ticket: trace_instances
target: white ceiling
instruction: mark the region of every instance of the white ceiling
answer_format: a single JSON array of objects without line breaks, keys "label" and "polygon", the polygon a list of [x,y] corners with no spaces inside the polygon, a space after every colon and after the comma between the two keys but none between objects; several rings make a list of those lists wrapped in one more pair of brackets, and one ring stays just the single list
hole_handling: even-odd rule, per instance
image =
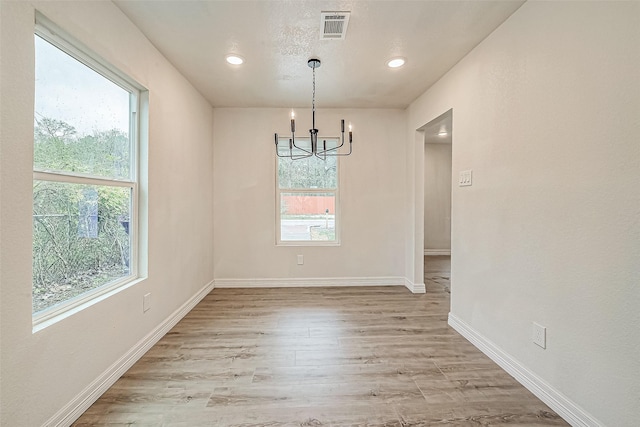
[{"label": "white ceiling", "polygon": [[[316,107],[321,108],[404,108],[429,87],[522,5],[523,1],[456,1],[298,0],[242,1],[140,0],[136,1],[116,0],[116,4],[215,107],[311,107],[312,72],[306,61],[313,56],[322,60],[322,66],[316,70]],[[345,40],[320,40],[320,11],[350,11],[351,15]],[[233,66],[225,63],[225,54],[237,53],[246,59],[242,66]],[[387,68],[386,61],[399,55],[407,59],[405,66],[398,69]]]}]

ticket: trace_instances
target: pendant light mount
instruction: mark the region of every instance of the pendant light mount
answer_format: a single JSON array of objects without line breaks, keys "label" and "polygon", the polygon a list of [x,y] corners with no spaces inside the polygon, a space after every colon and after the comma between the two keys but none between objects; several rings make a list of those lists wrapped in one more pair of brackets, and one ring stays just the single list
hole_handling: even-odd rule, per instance
[{"label": "pendant light mount", "polygon": [[321,66],[321,62],[319,59],[315,58],[312,58],[308,60],[308,66],[313,69],[318,68]]}]

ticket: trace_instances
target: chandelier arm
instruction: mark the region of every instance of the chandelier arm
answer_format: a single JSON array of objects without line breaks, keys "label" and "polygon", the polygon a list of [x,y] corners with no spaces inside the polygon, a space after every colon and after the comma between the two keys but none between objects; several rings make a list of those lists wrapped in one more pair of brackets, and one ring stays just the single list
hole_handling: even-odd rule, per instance
[{"label": "chandelier arm", "polygon": [[325,156],[331,157],[338,156],[347,156],[351,154],[352,152],[352,147],[350,143],[349,147],[349,151],[344,153],[330,153],[328,152],[322,154]]},{"label": "chandelier arm", "polygon": [[332,152],[330,151],[334,151],[338,149],[344,145],[344,141],[340,146],[331,149],[326,150],[322,152],[320,153],[325,156],[325,158],[328,156],[332,157],[337,156],[347,156],[351,154],[352,154],[352,142],[350,139],[349,144],[349,151],[344,153]]},{"label": "chandelier arm", "polygon": [[317,151],[316,156],[324,161],[326,161],[326,154],[327,150],[326,145],[326,140],[323,140],[323,149]]},{"label": "chandelier arm", "polygon": [[[277,132],[274,137],[275,139],[276,151],[276,155],[281,158],[289,158],[293,160],[297,160],[309,157],[314,154],[302,148],[295,146],[292,139],[289,140],[290,144],[289,149],[290,153],[287,155],[281,155],[278,150],[278,144],[279,140]],[[294,147],[308,154],[305,155],[294,155],[292,148]]]},{"label": "chandelier arm", "polygon": [[283,155],[279,154],[278,145],[279,140],[278,135],[279,134],[275,133],[275,139],[276,155],[281,158],[287,158],[291,156]]},{"label": "chandelier arm", "polygon": [[[341,141],[340,145],[337,146],[329,149],[326,148],[326,139],[323,145],[323,149],[324,148],[321,152],[322,153],[328,153],[330,152],[339,150],[343,145],[344,147],[345,137],[345,122],[343,118],[341,121]],[[350,137],[350,143],[351,141],[351,135]]]},{"label": "chandelier arm", "polygon": [[330,153],[330,152],[339,150],[343,145],[344,147],[344,136],[343,134],[341,144],[335,147],[327,149],[321,150],[320,153]]},{"label": "chandelier arm", "polygon": [[304,155],[298,155],[286,156],[292,160],[297,160],[307,158],[312,156],[314,154],[308,154]]},{"label": "chandelier arm", "polygon": [[[296,145],[295,142],[295,138],[294,133],[293,131],[291,136],[290,143],[290,147],[291,145],[297,149],[302,151],[310,155],[314,154],[313,153],[313,151],[309,151],[303,148]],[[301,158],[310,157],[308,156],[302,156]],[[294,157],[295,156],[291,155],[291,158],[294,159]],[[291,146],[290,149],[291,151]]]},{"label": "chandelier arm", "polygon": [[296,145],[295,146],[295,142],[293,142],[292,146],[299,150],[309,154],[310,155],[314,154],[313,153],[313,151],[310,151]]},{"label": "chandelier arm", "polygon": [[[344,120],[342,120],[341,123],[341,142],[338,146],[328,149],[327,150],[325,145],[325,148],[318,153],[331,156],[335,156],[337,154],[331,152],[339,150],[340,148],[344,146],[345,141],[344,126]],[[349,155],[347,154],[339,154],[342,155]],[[350,151],[349,154],[351,152],[351,148],[350,147]]]}]

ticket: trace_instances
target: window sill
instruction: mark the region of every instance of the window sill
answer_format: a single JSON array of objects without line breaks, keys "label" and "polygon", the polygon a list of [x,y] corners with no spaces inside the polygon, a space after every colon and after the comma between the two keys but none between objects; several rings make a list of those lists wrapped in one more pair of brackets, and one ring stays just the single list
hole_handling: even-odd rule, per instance
[{"label": "window sill", "polygon": [[280,241],[276,242],[276,246],[289,247],[287,246],[302,247],[335,247],[342,246],[340,242],[315,241],[314,241]]}]

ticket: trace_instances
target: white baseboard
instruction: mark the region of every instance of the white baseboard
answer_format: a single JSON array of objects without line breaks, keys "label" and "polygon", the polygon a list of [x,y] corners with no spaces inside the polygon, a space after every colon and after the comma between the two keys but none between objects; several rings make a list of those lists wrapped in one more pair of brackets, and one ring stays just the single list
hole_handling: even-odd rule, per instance
[{"label": "white baseboard", "polygon": [[137,361],[209,293],[213,290],[214,286],[213,280],[191,298],[142,339],[124,355],[113,364],[73,399],[46,422],[44,426],[51,426],[64,427],[69,426],[78,418],[110,387]]},{"label": "white baseboard", "polygon": [[405,287],[415,294],[420,293],[426,293],[426,288],[424,283],[414,283],[409,280],[409,279],[405,278]]},{"label": "white baseboard", "polygon": [[604,425],[586,411],[536,375],[512,357],[476,331],[463,321],[449,312],[448,324],[458,332],[536,396],[562,417],[566,421],[574,427],[601,427]]},{"label": "white baseboard", "polygon": [[335,278],[263,278],[241,279],[215,279],[214,283],[216,288],[265,288],[288,287],[338,287],[361,286],[405,286],[405,279],[402,277],[337,277]]},{"label": "white baseboard", "polygon": [[424,255],[427,256],[447,255],[450,256],[451,254],[451,250],[449,249],[424,249]]}]

